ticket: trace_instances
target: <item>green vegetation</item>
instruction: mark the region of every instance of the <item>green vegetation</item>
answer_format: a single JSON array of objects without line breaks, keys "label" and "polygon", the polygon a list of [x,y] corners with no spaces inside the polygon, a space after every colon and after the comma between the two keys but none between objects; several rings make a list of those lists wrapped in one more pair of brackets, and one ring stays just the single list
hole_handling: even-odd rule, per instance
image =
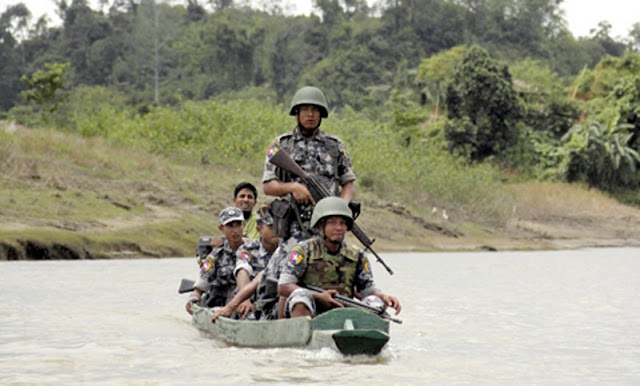
[{"label": "green vegetation", "polygon": [[[184,142],[162,150],[164,154],[153,155],[144,149],[151,141],[135,134],[146,131],[146,122],[158,123],[158,119],[130,121],[132,132],[125,140],[111,136],[112,145],[100,138],[86,138],[73,134],[49,130],[6,130],[7,124],[0,133],[0,156],[2,187],[0,221],[3,229],[0,244],[19,250],[45,245],[69,248],[77,258],[93,257],[160,256],[191,255],[197,237],[215,232],[216,213],[230,202],[232,188],[240,180],[259,181],[264,154],[270,138],[252,152],[227,151],[244,148],[246,131],[225,129],[225,145],[215,144],[215,136],[196,147],[199,151],[186,151]],[[335,116],[327,130],[340,132],[356,143],[352,153],[356,170],[362,180],[358,195],[369,212],[361,218],[371,231],[371,237],[388,237],[384,227],[373,226],[379,219],[393,214],[378,214],[386,206],[393,206],[412,217],[399,219],[401,226],[410,228],[411,218],[428,217],[432,206],[445,207],[462,223],[466,221],[495,226],[505,223],[510,195],[501,191],[496,174],[486,167],[468,168],[444,152],[430,154],[413,150],[404,153],[399,145],[393,145],[392,134],[355,115],[345,120]],[[215,114],[230,108],[231,104],[222,104],[216,109],[189,110],[195,120],[194,111]],[[226,127],[239,127],[242,116],[231,114]],[[381,149],[378,135],[386,135],[388,149]],[[166,129],[159,132],[172,138],[183,138]],[[156,114],[160,117],[169,117],[171,112],[160,109]],[[201,151],[211,145],[205,163]],[[359,126],[337,130],[342,123]],[[426,162],[432,166],[425,169],[415,166]],[[285,114],[273,110],[267,117]],[[208,130],[223,130],[215,125]],[[267,132],[277,128],[264,126]],[[381,164],[393,165],[382,169]]]},{"label": "green vegetation", "polygon": [[[392,213],[410,218],[404,227],[441,227],[432,214],[445,208],[458,229],[502,228],[511,221],[516,205],[509,184],[539,180],[585,184],[632,204],[640,204],[640,60],[637,28],[622,42],[609,37],[610,26],[602,22],[592,36],[575,38],[566,30],[556,1],[381,1],[372,9],[366,1],[315,1],[316,15],[291,17],[281,13],[278,0],[264,3],[263,10],[250,9],[235,1],[214,2],[211,11],[191,0],[187,6],[144,0],[138,3],[102,2],[100,11],[91,9],[85,0],[59,3],[64,25],[50,29],[44,19],[31,24],[29,11],[22,3],[8,8],[0,17],[0,117],[7,120],[7,131],[0,132],[1,218],[7,225],[0,241],[14,246],[19,238],[64,239],[64,230],[75,232],[69,237],[107,255],[132,249],[132,255],[188,254],[197,235],[209,233],[211,214],[228,204],[230,188],[242,178],[259,183],[267,144],[278,134],[293,129],[294,121],[286,114],[290,97],[300,85],[314,84],[324,90],[329,99],[330,115],[322,128],[347,142],[358,178],[358,197],[369,209],[362,221],[376,219],[380,238],[390,231]],[[19,124],[36,130],[12,130]]]}]

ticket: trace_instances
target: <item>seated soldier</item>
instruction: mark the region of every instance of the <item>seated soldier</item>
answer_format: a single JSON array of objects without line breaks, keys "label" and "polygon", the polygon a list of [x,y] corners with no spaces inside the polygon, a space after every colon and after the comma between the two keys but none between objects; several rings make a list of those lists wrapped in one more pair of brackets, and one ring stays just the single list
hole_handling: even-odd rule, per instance
[{"label": "seated soldier", "polygon": [[224,234],[224,241],[222,246],[213,249],[211,253],[202,261],[199,277],[194,286],[194,290],[186,306],[187,312],[192,314],[192,303],[200,303],[203,294],[207,292],[206,306],[212,307],[217,306],[224,306],[231,298],[236,287],[236,280],[234,273],[236,262],[236,252],[243,243],[244,216],[240,209],[235,207],[227,207],[220,212],[219,219],[219,230]]},{"label": "seated soldier", "polygon": [[[237,260],[234,272],[236,277],[238,294],[223,308],[216,313],[221,315],[228,316],[235,310],[237,314],[240,318],[245,318],[252,309],[252,304],[250,299],[256,290],[259,279],[251,283],[266,267],[272,255],[278,246],[280,239],[273,231],[273,219],[268,206],[264,205],[256,212],[256,223],[260,238],[257,240],[246,242],[240,247],[237,253]],[[239,295],[245,286],[252,287],[248,291],[248,295]]]},{"label": "seated soldier", "polygon": [[279,273],[281,270],[282,262],[286,261],[286,253],[282,253],[282,249],[277,249],[273,254],[269,261],[266,268],[255,276],[248,285],[242,288],[228,303],[225,307],[216,310],[212,316],[213,324],[217,318],[221,316],[232,316],[234,308],[240,314],[238,305],[255,295],[255,300],[252,305],[253,307],[253,318],[257,320],[274,320],[279,318],[279,311],[277,306],[279,303],[279,296],[277,292],[277,284]]},{"label": "seated soldier", "polygon": [[[284,317],[313,316],[337,307],[343,307],[342,303],[333,298],[335,294],[360,299],[371,305],[382,303],[383,307],[393,307],[398,314],[402,308],[396,297],[384,293],[376,288],[368,259],[364,251],[355,247],[347,245],[344,240],[346,234],[353,226],[352,212],[345,201],[338,197],[328,197],[319,201],[313,211],[311,225],[319,235],[298,243],[293,247],[280,275],[278,285],[278,293],[287,299],[284,308]],[[321,288],[323,292],[310,291],[304,288],[304,284]]]}]

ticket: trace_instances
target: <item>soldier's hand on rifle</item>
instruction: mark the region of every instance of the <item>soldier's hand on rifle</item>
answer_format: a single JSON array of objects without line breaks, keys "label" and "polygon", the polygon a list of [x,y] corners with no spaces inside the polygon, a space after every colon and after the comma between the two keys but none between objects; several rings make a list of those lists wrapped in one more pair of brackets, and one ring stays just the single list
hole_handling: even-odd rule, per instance
[{"label": "soldier's hand on rifle", "polygon": [[394,309],[396,313],[396,315],[400,313],[401,309],[401,306],[399,301],[395,296],[384,294],[379,294],[378,296],[384,303],[386,307],[390,307]]},{"label": "soldier's hand on rifle", "polygon": [[296,182],[292,184],[291,192],[296,202],[303,204],[311,203],[311,204],[315,205],[315,201],[312,196],[308,189],[305,185]]},{"label": "soldier's hand on rifle", "polygon": [[330,289],[320,293],[316,293],[314,297],[315,301],[320,303],[324,309],[331,309],[339,307],[343,307],[345,306],[333,297],[338,292],[334,289]]}]

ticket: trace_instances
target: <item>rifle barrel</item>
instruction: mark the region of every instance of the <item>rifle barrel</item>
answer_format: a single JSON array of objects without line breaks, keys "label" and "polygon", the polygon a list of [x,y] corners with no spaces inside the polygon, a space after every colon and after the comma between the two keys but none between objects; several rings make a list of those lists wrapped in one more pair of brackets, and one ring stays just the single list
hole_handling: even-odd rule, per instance
[{"label": "rifle barrel", "polygon": [[[354,221],[351,231],[358,240],[364,245],[367,250],[373,254],[376,259],[387,271],[391,275],[395,274],[393,271],[371,247],[373,242],[364,232]],[[308,175],[304,180],[315,190],[323,197],[327,197],[331,195],[325,187],[320,184],[314,176]]]}]

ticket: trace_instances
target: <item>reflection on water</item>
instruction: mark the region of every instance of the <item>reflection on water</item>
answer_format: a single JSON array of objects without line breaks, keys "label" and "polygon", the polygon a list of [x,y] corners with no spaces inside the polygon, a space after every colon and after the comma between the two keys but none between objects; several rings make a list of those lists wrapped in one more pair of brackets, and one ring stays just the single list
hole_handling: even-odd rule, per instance
[{"label": "reflection on water", "polygon": [[181,277],[194,278],[197,268],[192,258],[152,260],[0,262],[0,382],[49,384],[116,383],[188,384],[195,383],[235,384],[252,382],[277,384],[300,383],[340,384],[574,384],[635,384],[640,383],[640,249],[596,249],[552,252],[387,254],[383,257],[396,273],[390,277],[380,265],[373,265],[379,287],[401,298],[403,325],[391,324],[391,342],[378,357],[345,357],[331,350],[310,351],[301,349],[241,349],[204,337],[190,325],[189,316],[182,310],[187,296],[176,294]]}]

